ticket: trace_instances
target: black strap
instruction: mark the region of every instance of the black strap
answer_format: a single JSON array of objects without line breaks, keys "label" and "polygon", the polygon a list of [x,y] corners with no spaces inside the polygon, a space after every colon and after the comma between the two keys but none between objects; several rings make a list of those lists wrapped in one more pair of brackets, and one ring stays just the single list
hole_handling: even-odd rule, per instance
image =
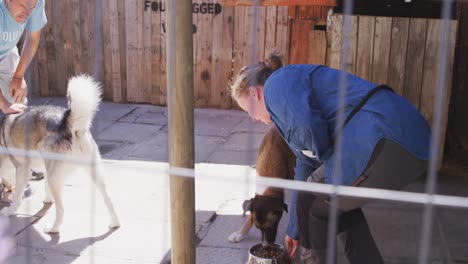
[{"label": "black strap", "polygon": [[344,127],[352,118],[364,105],[375,93],[381,90],[388,90],[394,93],[394,90],[390,87],[386,85],[379,85],[368,92],[365,96],[360,102],[352,111],[348,116],[343,126],[344,129]]},{"label": "black strap", "polygon": [[351,112],[346,119],[341,129],[337,130],[338,131],[335,135],[335,140],[338,136],[340,132],[341,133],[344,128],[354,116],[365,104],[375,93],[381,90],[388,90],[394,93],[394,90],[390,87],[386,85],[379,85],[368,92],[359,103]]}]

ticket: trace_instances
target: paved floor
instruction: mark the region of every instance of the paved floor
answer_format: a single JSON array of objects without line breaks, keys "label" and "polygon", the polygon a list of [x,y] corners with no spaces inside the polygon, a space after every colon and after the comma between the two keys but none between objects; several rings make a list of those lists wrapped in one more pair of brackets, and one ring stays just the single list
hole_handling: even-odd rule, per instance
[{"label": "paved floor", "polygon": [[[108,230],[108,216],[99,195],[94,193],[90,180],[83,174],[70,175],[65,186],[65,218],[61,234],[49,235],[43,232],[45,225],[51,221],[54,215],[54,205],[50,208],[43,206],[43,181],[32,182],[33,195],[25,200],[17,217],[10,218],[8,232],[13,239],[15,246],[9,253],[8,263],[167,263],[170,255],[170,223],[167,152],[168,133],[166,108],[146,105],[103,103],[93,125],[93,134],[101,149],[107,174],[107,182],[123,225],[117,230]],[[238,111],[208,110],[197,109],[195,114],[196,184],[197,264],[246,263],[248,248],[260,240],[260,233],[254,227],[246,239],[236,245],[228,242],[227,237],[241,226],[244,220],[241,208],[242,202],[252,196],[255,190],[253,165],[258,147],[266,128],[262,125],[253,123],[246,114]],[[422,206],[385,202],[374,202],[364,208],[373,234],[386,263],[399,264],[417,263],[423,212]],[[438,208],[434,216],[429,263],[468,263],[468,211]],[[441,175],[438,192],[446,194],[468,196],[468,177],[466,168],[462,170],[448,171]],[[65,101],[60,98],[43,98],[33,100],[33,104],[45,103],[64,105]],[[277,242],[282,243],[288,219],[287,213],[281,221]],[[423,180],[406,188],[411,191],[424,191],[424,184]],[[2,173],[13,173],[11,166],[2,169]],[[347,263],[341,252],[338,263]],[[7,205],[0,202],[0,209]]]}]

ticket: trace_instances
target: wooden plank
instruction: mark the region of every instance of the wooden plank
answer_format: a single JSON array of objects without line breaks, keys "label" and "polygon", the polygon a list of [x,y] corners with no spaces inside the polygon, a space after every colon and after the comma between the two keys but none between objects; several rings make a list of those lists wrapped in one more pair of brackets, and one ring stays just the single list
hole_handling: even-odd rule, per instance
[{"label": "wooden plank", "polygon": [[164,101],[160,101],[161,96],[163,96],[161,89],[162,76],[161,75],[162,48],[161,37],[162,32],[161,19],[161,12],[152,12],[151,17],[151,34],[152,38],[151,61],[151,74],[150,72],[151,80],[151,103],[153,104],[160,105],[164,103]]},{"label": "wooden plank", "polygon": [[151,103],[152,93],[152,44],[153,46],[152,39],[153,41],[152,32],[152,10],[145,11],[143,5],[145,1],[138,1],[142,5],[137,6],[140,11],[140,16],[142,19],[142,35],[140,65],[140,77],[141,83],[139,89],[140,90],[138,102],[145,103]]},{"label": "wooden plank", "polygon": [[308,37],[306,44],[306,63],[311,64],[316,64],[316,47],[315,32],[314,28],[315,24],[313,20],[309,20],[307,20],[312,22],[310,24],[309,22],[309,27],[307,28],[307,32],[304,33],[308,35]]},{"label": "wooden plank", "polygon": [[[428,120],[429,124],[433,124],[434,106],[437,100],[445,101],[444,110],[448,104],[448,96],[450,93],[450,88],[446,85],[451,84],[452,72],[447,72],[453,68],[453,49],[454,45],[455,33],[451,34],[449,32],[449,40],[440,40],[443,33],[443,20],[429,19],[428,21],[427,34],[427,39],[425,47],[424,65],[420,107],[421,114]],[[441,65],[440,59],[440,46],[442,45],[442,41],[449,41],[449,45],[452,50],[443,56],[449,56],[447,65]],[[441,80],[442,77],[445,81],[442,85],[444,88],[444,94],[442,98],[435,98],[437,85]],[[439,76],[439,67],[445,67],[444,76]]]},{"label": "wooden plank", "polygon": [[[313,28],[313,20],[304,20],[294,19],[292,22],[291,43],[290,52],[290,57],[289,64],[305,64],[309,63],[309,49],[314,49],[308,45],[314,45],[314,41],[310,41],[310,37],[315,37],[309,33],[312,32],[311,27]],[[310,59],[316,59],[315,58]]]},{"label": "wooden plank", "polygon": [[64,52],[63,55],[63,59],[65,63],[62,67],[63,67],[65,71],[63,76],[64,80],[64,84],[60,88],[60,95],[66,95],[66,87],[69,78],[73,75],[75,70],[74,63],[68,63],[73,61],[73,45],[74,47],[73,38],[73,25],[72,21],[73,13],[80,10],[72,10],[71,5],[71,0],[62,0],[62,10],[67,10],[69,11],[65,17],[63,12],[61,14],[62,28],[62,36]]},{"label": "wooden plank", "polygon": [[81,36],[80,40],[82,49],[80,53],[81,54],[82,70],[84,73],[91,74],[93,73],[92,52],[93,54],[93,40],[92,35],[94,31],[94,11],[93,13],[94,8],[90,7],[91,0],[87,0],[85,1],[79,1],[80,21],[80,36]]},{"label": "wooden plank", "polygon": [[249,65],[259,61],[254,57],[257,56],[258,52],[257,48],[258,44],[258,40],[254,41],[257,45],[252,45],[252,44],[254,40],[253,38],[255,29],[253,29],[254,25],[253,23],[254,21],[253,17],[254,15],[254,9],[249,7],[247,7],[245,13],[245,22],[246,20],[245,26],[244,35],[243,37],[246,45],[244,45],[244,53],[243,51],[244,56],[242,62],[243,66]]},{"label": "wooden plank", "polygon": [[271,7],[271,6],[266,8],[266,16],[265,37],[265,59],[272,52],[277,49],[276,48],[276,38],[277,16],[277,7]]},{"label": "wooden plank", "polygon": [[127,72],[126,63],[127,59],[126,50],[126,25],[125,4],[126,0],[118,0],[118,19],[119,23],[118,28],[120,33],[119,34],[120,61],[120,66],[121,88],[121,101],[126,103],[127,93]]},{"label": "wooden plank", "polygon": [[104,65],[103,66],[103,89],[104,93],[103,95],[105,100],[112,100],[114,96],[113,95],[113,80],[112,75],[113,69],[112,58],[112,54],[111,43],[111,25],[110,18],[111,18],[109,10],[109,2],[114,0],[101,0],[102,8],[102,48]]},{"label": "wooden plank", "polygon": [[[238,74],[241,69],[245,66],[243,61],[246,42],[245,37],[244,39],[246,29],[245,14],[248,7],[235,7],[234,10],[234,16],[233,14],[234,22],[233,57],[233,77],[235,78]],[[233,109],[240,109],[236,102],[234,100],[232,105]]]},{"label": "wooden plank", "polygon": [[104,7],[102,1],[90,1],[90,7],[93,11],[94,23],[91,27],[93,32],[93,52],[92,56],[93,70],[93,74],[98,81],[105,85],[105,69],[104,46],[103,41],[104,43],[103,28],[103,20],[104,20],[102,11]]},{"label": "wooden plank", "polygon": [[45,12],[48,19],[48,25],[47,23],[41,32],[41,40],[37,52],[37,60],[38,64],[37,64],[39,75],[39,96],[50,96],[49,89],[50,76],[50,72],[48,68],[48,62],[47,55],[48,51],[47,48],[48,38],[50,42],[50,37],[53,37],[51,28],[52,28],[49,17],[52,17],[51,10],[51,4],[47,3],[43,3],[45,4]]},{"label": "wooden plank", "polygon": [[374,44],[374,51],[372,65],[372,74],[371,81],[377,84],[387,84],[388,80],[388,66],[389,62],[390,48],[389,41],[391,37],[391,32],[392,18],[388,17],[376,17],[375,29]]},{"label": "wooden plank", "polygon": [[410,19],[407,54],[406,61],[406,67],[403,94],[418,110],[420,107],[420,97],[422,86],[423,70],[423,66],[425,51],[427,24],[427,19],[412,18],[414,19]]},{"label": "wooden plank", "polygon": [[246,42],[244,38],[245,32],[246,31],[245,24],[245,14],[247,7],[238,7],[234,9],[234,34],[233,57],[233,65],[234,77],[244,65],[243,61],[244,53]]},{"label": "wooden plank", "polygon": [[425,51],[423,72],[422,87],[420,102],[420,112],[428,121],[431,126],[433,122],[433,111],[435,91],[438,77],[439,55],[440,36],[442,32],[442,24],[438,20],[429,19],[428,22],[427,34],[427,38],[425,46]]},{"label": "wooden plank", "polygon": [[315,38],[315,57],[316,61],[312,63],[324,65],[326,64],[326,56],[327,46],[326,35],[326,31],[320,30],[314,30]]},{"label": "wooden plank", "polygon": [[298,7],[294,6],[288,6],[288,17],[291,19],[295,19],[296,17],[296,8]]},{"label": "wooden plank", "polygon": [[138,97],[137,93],[138,83],[139,85],[138,76],[138,66],[139,62],[138,60],[139,56],[138,51],[139,46],[138,41],[138,26],[137,6],[131,1],[125,1],[125,15],[126,19],[125,21],[126,29],[125,27],[126,35],[126,52],[127,60],[126,58],[127,78],[127,101],[132,102],[136,102]]},{"label": "wooden plank", "polygon": [[300,5],[302,6],[297,6],[296,9],[296,17],[294,18],[299,19],[306,19],[305,16],[307,16],[307,6]]},{"label": "wooden plank", "polygon": [[277,18],[276,35],[276,39],[275,41],[277,49],[280,53],[284,56],[285,62],[289,61],[289,45],[290,41],[289,26],[288,11],[288,7],[278,7],[277,10]]},{"label": "wooden plank", "polygon": [[329,47],[329,51],[327,51],[327,55],[329,54],[330,58],[326,60],[329,62],[329,66],[333,68],[338,69],[340,68],[341,46],[342,29],[343,17],[342,15],[333,15],[331,18],[331,46]]},{"label": "wooden plank", "polygon": [[330,8],[331,10],[333,7],[322,6],[321,8],[322,10],[321,18],[322,17],[326,19],[328,18],[328,13]]},{"label": "wooden plank", "polygon": [[[135,90],[135,97],[134,102],[145,102],[144,96],[145,92],[144,84],[143,69],[145,66],[141,62],[145,59],[143,52],[144,46],[143,37],[144,33],[143,16],[144,9],[143,7],[144,1],[137,1],[136,5],[134,4],[136,8],[136,35],[137,33],[136,46],[137,48],[135,53],[137,62],[136,64],[137,68],[136,67],[137,86],[130,89]],[[149,96],[146,98],[150,98]]]},{"label": "wooden plank", "polygon": [[388,82],[389,86],[393,88],[397,94],[403,95],[405,74],[406,68],[406,61],[408,42],[409,18],[393,18],[392,27],[390,58],[389,63]]},{"label": "wooden plank", "polygon": [[309,19],[323,19],[327,17],[322,17],[322,6],[309,6],[310,12]]},{"label": "wooden plank", "polygon": [[70,74],[76,75],[74,74],[82,73],[83,69],[81,55],[82,50],[81,41],[81,31],[80,6],[80,0],[71,0],[70,5],[70,10],[73,10],[70,12],[71,24],[71,51],[72,61],[71,65],[73,65],[73,70]]},{"label": "wooden plank", "polygon": [[304,6],[300,5],[302,6],[297,6],[295,9],[295,14],[294,18],[299,19],[326,19],[327,17],[326,12],[323,16],[322,10],[323,6]]},{"label": "wooden plank", "polygon": [[[208,107],[215,107],[223,109],[227,109],[231,108],[232,102],[228,86],[232,78],[232,54],[234,34],[234,22],[231,17],[234,17],[234,7],[225,7],[223,12],[213,17],[213,41],[212,48],[213,52],[212,54],[213,58],[212,69],[211,95]],[[222,35],[222,39],[218,37]]]},{"label": "wooden plank", "polygon": [[[110,76],[111,80],[110,83],[112,91],[112,102],[122,102],[122,94],[121,65],[119,35],[120,34],[119,27],[119,23],[118,2],[114,0],[108,0],[105,2],[108,6],[109,22],[109,40],[110,42],[108,48],[110,51],[110,66],[111,72]],[[109,67],[107,64],[105,67]],[[124,32],[121,33],[124,34]]]},{"label": "wooden plank", "polygon": [[81,45],[83,50],[81,54],[81,59],[83,62],[83,71],[90,75],[94,74],[94,67],[95,40],[94,42],[95,34],[95,15],[94,0],[85,0],[80,2],[80,9],[81,31]]},{"label": "wooden plank", "polygon": [[320,64],[325,65],[326,63],[326,52],[327,48],[326,33],[324,30],[315,30],[315,25],[319,20],[304,20],[308,21],[306,27],[303,29],[309,31],[307,32],[305,31],[298,34],[304,34],[306,38],[308,33],[308,39],[299,40],[291,38],[291,40],[294,44],[295,40],[306,43],[298,48],[302,51],[303,55],[299,51],[299,55],[295,56],[305,56],[302,63],[316,64]]},{"label": "wooden plank", "polygon": [[[56,67],[52,67],[49,63],[48,66],[49,69],[55,69],[55,77],[56,81],[55,85],[50,87],[50,91],[56,96],[65,95],[64,91],[66,88],[65,69],[66,68],[62,66],[67,62],[64,59],[64,45],[66,45],[66,41],[61,41],[60,43],[56,43],[56,40],[64,40],[63,29],[64,24],[57,21],[63,21],[62,14],[62,10],[64,10],[63,1],[58,1],[52,5],[52,21],[56,21],[53,25],[50,21],[49,23],[53,26],[53,32],[54,38],[50,41],[55,43],[51,46],[55,49],[50,53],[55,53],[54,56],[46,56],[51,60],[51,64],[57,65]],[[55,60],[51,59],[55,58]]]},{"label": "wooden plank", "polygon": [[[161,29],[161,63],[160,61],[161,69],[161,91],[160,100],[159,100],[161,105],[167,105],[168,99],[167,94],[168,96],[167,89],[167,53],[166,44],[167,46],[166,39],[166,33],[164,29],[166,27],[162,28]],[[159,15],[161,15],[161,23],[162,25],[166,25],[166,12],[163,12]]]},{"label": "wooden plank", "polygon": [[[308,5],[329,6],[337,6],[337,0],[260,0],[260,5],[265,6],[304,6]],[[224,6],[253,6],[258,2],[255,0],[221,0],[220,3]]]},{"label": "wooden plank", "polygon": [[358,31],[357,58],[357,66],[355,71],[356,75],[362,78],[367,80],[371,80],[372,72],[372,59],[374,51],[374,43],[375,21],[375,17],[365,16],[359,16],[358,21]]},{"label": "wooden plank", "polygon": [[48,89],[48,80],[49,78],[48,73],[47,62],[45,42],[44,37],[42,37],[40,41],[35,59],[36,59],[36,67],[38,68],[34,69],[37,71],[38,79],[36,84],[34,88],[35,89],[34,93],[35,95],[44,96],[49,96]]},{"label": "wooden plank", "polygon": [[39,52],[36,52],[36,56],[34,56],[30,63],[30,64],[25,73],[24,77],[26,82],[27,82],[29,93],[33,94],[34,95],[39,95],[40,89],[39,84],[39,77],[37,53]]},{"label": "wooden plank", "polygon": [[[195,107],[207,107],[209,103],[211,95],[211,80],[214,73],[212,71],[212,54],[213,34],[212,36],[213,17],[211,14],[195,13],[193,16],[194,23],[197,27],[197,31],[194,35],[195,50],[194,59],[194,73]],[[199,4],[206,3],[211,4],[212,0],[207,1],[205,0],[196,0],[193,2]]]},{"label": "wooden plank", "polygon": [[340,68],[355,75],[356,67],[357,48],[358,28],[358,17],[354,16],[344,16],[343,19],[342,39],[341,56],[340,60],[341,64]]},{"label": "wooden plank", "polygon": [[[423,77],[420,105],[420,111],[432,127],[433,131],[435,129],[434,125],[441,125],[441,137],[439,143],[439,166],[441,165],[443,154],[445,140],[449,102],[453,64],[454,49],[456,33],[456,22],[451,24],[449,32],[444,32],[444,20],[428,19],[427,38],[425,49]],[[440,124],[434,124],[434,114],[435,106],[438,100],[442,100],[442,120]],[[440,52],[440,48],[443,42],[448,42],[448,53],[442,56],[447,59],[447,64],[442,65],[440,60],[441,56]],[[438,85],[441,85],[443,90],[442,97],[436,98]],[[444,33],[448,33],[449,39],[441,39]],[[446,69],[441,72],[440,69]]]},{"label": "wooden plank", "polygon": [[[246,37],[247,43],[250,43],[246,47],[247,49],[244,53],[244,64],[247,65],[252,64],[265,59],[265,29],[266,11],[266,7],[258,7],[257,14],[255,14],[255,8],[248,8],[246,14],[247,28]],[[252,45],[254,43],[257,45]]]},{"label": "wooden plank", "polygon": [[445,144],[446,140],[448,123],[449,110],[451,94],[453,88],[452,86],[455,51],[456,39],[457,37],[458,21],[451,19],[449,27],[448,40],[443,40],[448,42],[448,54],[445,55],[448,56],[445,74],[446,74],[444,87],[447,87],[444,91],[445,93],[443,96],[444,100],[442,112],[442,120],[441,125],[442,129],[440,145],[441,150],[439,154],[439,168],[441,167],[444,155]]}]

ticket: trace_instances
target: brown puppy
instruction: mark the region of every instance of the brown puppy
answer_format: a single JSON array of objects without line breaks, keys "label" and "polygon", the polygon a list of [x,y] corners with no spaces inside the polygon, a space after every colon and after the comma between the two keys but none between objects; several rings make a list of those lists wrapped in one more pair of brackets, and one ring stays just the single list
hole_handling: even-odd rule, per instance
[{"label": "brown puppy", "polygon": [[[278,225],[282,216],[283,211],[287,211],[287,206],[284,202],[284,190],[280,188],[267,187],[262,194],[256,194],[254,198],[245,201],[243,205],[244,212],[249,211],[251,212],[242,228],[229,236],[229,242],[239,242],[246,236],[253,224],[262,231],[262,244],[274,244],[276,237]],[[266,133],[261,143],[259,150],[257,154],[256,165],[257,174],[261,176],[288,179],[294,179],[295,156],[275,126],[273,124]]]}]

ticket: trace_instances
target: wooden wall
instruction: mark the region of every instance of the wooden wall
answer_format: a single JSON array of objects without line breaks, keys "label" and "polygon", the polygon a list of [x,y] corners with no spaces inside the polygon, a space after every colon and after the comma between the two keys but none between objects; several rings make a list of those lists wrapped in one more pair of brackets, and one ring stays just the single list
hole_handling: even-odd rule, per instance
[{"label": "wooden wall", "polygon": [[[151,103],[165,106],[167,93],[166,80],[166,59],[165,22],[166,18],[165,1],[123,0],[102,0],[102,26],[95,32],[95,0],[62,0],[55,2],[46,2],[46,13],[49,21],[43,32],[39,49],[31,68],[32,87],[35,94],[42,96],[63,96],[66,91],[66,81],[75,74],[83,72],[91,74],[101,71],[105,100],[117,102]],[[203,107],[229,109],[234,107],[227,90],[228,85],[233,75],[244,65],[264,59],[266,54],[276,49],[288,57],[289,49],[288,7],[260,7],[256,15],[253,7],[222,7],[214,0],[193,0],[194,8],[193,19],[194,31],[194,80],[196,107]],[[258,19],[254,29],[254,14]],[[95,59],[102,55],[102,60]],[[103,40],[95,45],[98,39]]]},{"label": "wooden wall", "polygon": [[[331,43],[327,52],[330,67],[339,68],[344,65],[345,70],[378,84],[389,84],[396,92],[410,100],[432,126],[434,112],[436,89],[439,67],[446,67],[443,97],[444,102],[443,111],[441,151],[443,151],[448,117],[449,101],[452,88],[452,77],[457,27],[457,20],[450,20],[448,39],[442,40],[443,20],[435,19],[407,18],[375,17],[367,16],[351,16],[333,15],[331,19]],[[439,59],[439,49],[444,41],[448,43],[448,56],[446,65],[442,65]],[[344,27],[344,23],[350,23],[349,26]]]},{"label": "wooden wall", "polygon": [[[347,54],[343,69],[376,83],[387,83],[413,103],[428,121],[432,124],[439,49],[441,43],[442,21],[436,19],[363,16],[344,16],[336,14],[326,21],[328,8],[317,6],[303,7],[267,6],[256,9],[249,6],[221,7],[216,0],[193,0],[194,52],[194,80],[196,108],[209,108],[232,109],[237,107],[228,94],[228,84],[242,66],[264,59],[267,54],[275,49],[285,55],[286,63],[315,63],[340,68],[343,54]],[[37,96],[65,96],[67,79],[78,73],[101,73],[105,100],[116,102],[150,103],[165,106],[167,93],[166,74],[165,1],[125,0],[62,0],[53,3],[46,1],[46,12],[49,22],[43,31],[40,46],[29,70],[31,88]],[[450,97],[457,22],[451,21],[448,40],[450,50],[447,67],[448,74],[444,92],[443,133],[444,139]],[[348,28],[342,25],[347,21],[351,24]]]},{"label": "wooden wall", "polygon": [[[252,7],[222,7],[221,12],[215,12],[215,0],[194,0],[194,66],[196,107],[204,107],[230,109],[235,107],[229,96],[227,88],[232,77],[244,65],[261,60],[275,48],[285,55],[288,63],[320,63],[339,68],[341,62],[342,46],[349,50],[345,69],[373,82],[390,84],[396,91],[409,99],[431,123],[433,111],[435,81],[438,62],[437,52],[441,43],[439,38],[442,28],[441,20],[359,16],[348,17],[351,23],[350,32],[343,32],[343,15],[333,15],[325,32],[323,27],[327,9],[320,7],[261,7],[256,10]],[[31,68],[33,93],[43,96],[61,96],[65,94],[67,81],[72,75],[83,72],[90,73],[101,72],[106,100],[117,102],[151,103],[159,105],[166,105],[166,54],[164,1],[124,0],[102,0],[102,26],[95,32],[95,0],[63,0],[53,4],[46,3],[46,11],[49,21],[43,32],[39,50]],[[452,73],[453,51],[455,42],[456,22],[452,22],[450,33],[450,53],[448,72]],[[451,78],[447,78],[446,99],[450,96]],[[203,14],[199,7],[203,4],[212,6],[211,13],[207,7]],[[343,35],[349,36],[349,41],[343,46],[341,41]],[[95,45],[98,39],[102,39],[101,45]],[[94,59],[102,54],[102,60]],[[254,16],[259,19],[254,24]],[[444,110],[446,116],[448,104]]]}]

